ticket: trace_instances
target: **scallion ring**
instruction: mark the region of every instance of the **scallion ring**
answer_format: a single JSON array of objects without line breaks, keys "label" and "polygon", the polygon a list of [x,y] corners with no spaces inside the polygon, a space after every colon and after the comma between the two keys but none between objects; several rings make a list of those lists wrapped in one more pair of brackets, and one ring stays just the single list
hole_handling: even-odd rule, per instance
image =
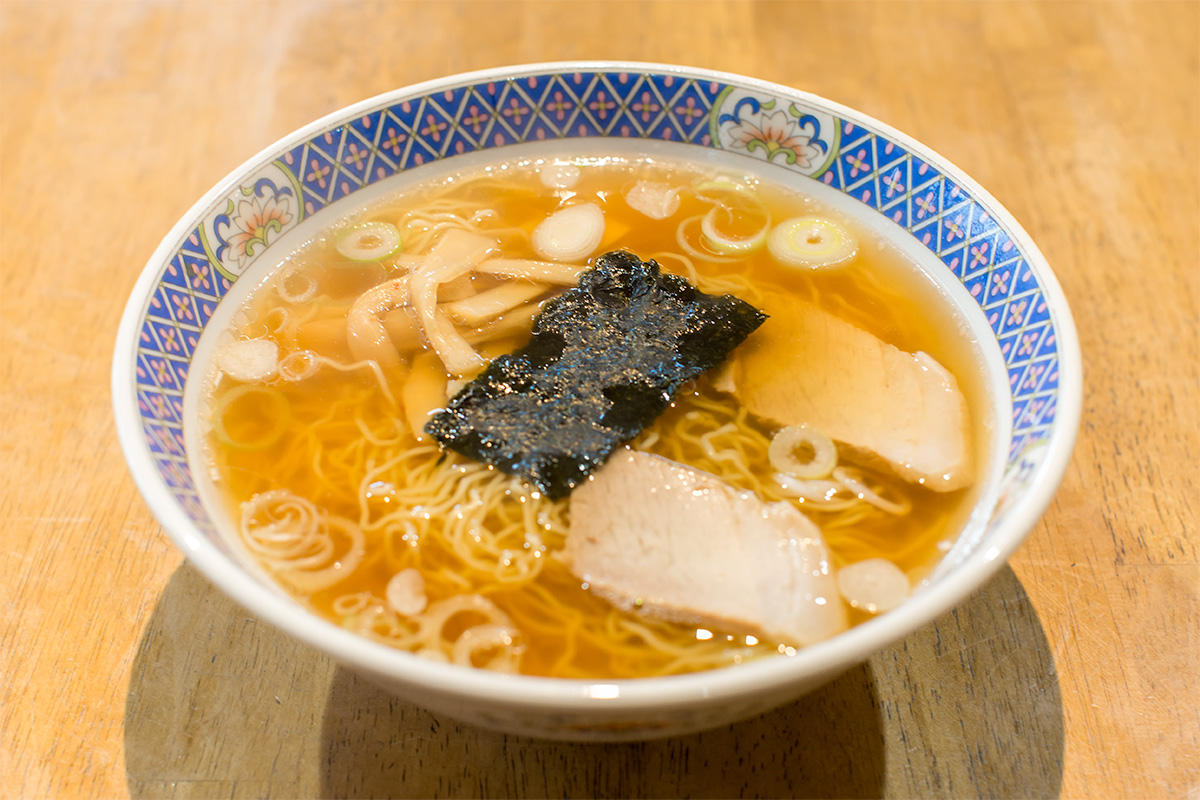
[{"label": "scallion ring", "polygon": [[700,226],[705,244],[716,252],[726,255],[747,254],[759,249],[767,239],[770,222],[769,216],[764,212],[757,221],[752,217],[748,226],[746,219],[739,216],[736,210],[724,205],[711,208],[701,219]]},{"label": "scallion ring", "polygon": [[838,454],[836,447],[830,438],[810,426],[803,424],[783,428],[772,439],[768,448],[768,458],[773,468],[782,473],[806,480],[827,478],[837,465]]},{"label": "scallion ring", "polygon": [[[912,502],[903,491],[876,477],[874,486],[868,485],[868,475],[863,471],[847,467],[836,467],[832,473],[832,477],[847,489],[866,502],[890,514],[901,516],[908,514],[912,508]],[[886,498],[884,493],[892,495],[895,499]]]},{"label": "scallion ring", "polygon": [[336,240],[336,248],[340,254],[352,261],[364,263],[376,262],[395,253],[400,249],[402,242],[399,230],[392,224],[381,221],[372,221],[356,225],[342,232]]},{"label": "scallion ring", "polygon": [[798,499],[803,507],[823,511],[837,511],[852,507],[862,501],[836,480],[820,479],[800,479],[784,473],[777,473],[772,475],[781,494]]},{"label": "scallion ring", "polygon": [[767,238],[767,248],[775,259],[786,266],[811,269],[822,269],[840,266],[852,259],[857,253],[857,243],[852,235],[843,226],[826,218],[813,216],[803,216],[786,220],[774,228]]},{"label": "scallion ring", "polygon": [[290,304],[299,304],[308,301],[317,293],[317,283],[311,276],[302,272],[294,265],[289,265],[280,273],[276,286],[277,291],[281,299]]},{"label": "scallion ring", "polygon": [[[731,263],[737,260],[733,257],[720,255],[709,249],[705,239],[702,234],[698,237],[699,241],[697,245],[691,244],[688,240],[688,226],[698,225],[703,218],[699,215],[686,218],[676,228],[676,242],[685,253],[694,258],[712,263]],[[700,249],[703,246],[705,250]]]},{"label": "scallion ring", "polygon": [[[261,450],[274,444],[281,438],[290,420],[290,403],[280,390],[258,384],[244,384],[235,387],[224,393],[218,400],[212,416],[212,431],[218,441],[232,448],[245,451]],[[235,410],[239,413],[234,417],[230,416]]]},{"label": "scallion ring", "polygon": [[700,225],[702,240],[705,246],[718,254],[742,256],[758,249],[765,243],[770,226],[770,214],[752,189],[727,179],[720,179],[699,185],[695,189],[696,198],[713,205],[702,217]]}]

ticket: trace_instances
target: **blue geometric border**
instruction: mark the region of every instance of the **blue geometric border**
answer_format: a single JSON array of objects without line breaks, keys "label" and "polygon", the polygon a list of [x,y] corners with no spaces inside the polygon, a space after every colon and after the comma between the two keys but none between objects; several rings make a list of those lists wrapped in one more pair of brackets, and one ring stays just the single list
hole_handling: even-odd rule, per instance
[{"label": "blue geometric border", "polygon": [[1013,413],[1007,470],[1049,438],[1057,411],[1059,362],[1056,330],[1040,280],[1014,236],[990,214],[986,203],[932,165],[861,121],[843,119],[805,99],[764,93],[761,89],[649,70],[642,72],[581,71],[530,75],[458,85],[362,110],[277,153],[245,175],[238,188],[208,210],[167,259],[143,310],[137,347],[135,383],[144,435],[162,478],[193,521],[210,531],[183,448],[182,397],[193,353],[203,329],[235,280],[285,232],[324,208],[372,184],[409,169],[459,155],[544,139],[643,138],[725,150],[771,163],[833,188],[898,224],[937,257],[978,303],[994,332],[1008,371]]}]

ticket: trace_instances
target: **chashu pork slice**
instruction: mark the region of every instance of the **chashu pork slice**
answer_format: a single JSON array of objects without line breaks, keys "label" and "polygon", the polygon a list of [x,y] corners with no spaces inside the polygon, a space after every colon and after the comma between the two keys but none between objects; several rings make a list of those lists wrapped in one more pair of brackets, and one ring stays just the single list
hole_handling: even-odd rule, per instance
[{"label": "chashu pork slice", "polygon": [[908,353],[811,304],[798,301],[786,309],[772,310],[770,319],[746,341],[737,364],[727,369],[717,381],[717,388],[731,392],[755,414],[783,426],[807,424],[875,461],[880,461],[900,477],[938,491],[952,491],[971,483],[973,471],[966,401],[954,376],[926,352]]},{"label": "chashu pork slice", "polygon": [[563,557],[570,568],[592,591],[617,606],[684,623],[711,626],[730,633],[748,633],[779,642],[805,646],[846,629],[846,611],[837,589],[830,554],[818,527],[788,502],[768,503],[711,475],[652,454],[621,450],[571,495],[571,522]]}]

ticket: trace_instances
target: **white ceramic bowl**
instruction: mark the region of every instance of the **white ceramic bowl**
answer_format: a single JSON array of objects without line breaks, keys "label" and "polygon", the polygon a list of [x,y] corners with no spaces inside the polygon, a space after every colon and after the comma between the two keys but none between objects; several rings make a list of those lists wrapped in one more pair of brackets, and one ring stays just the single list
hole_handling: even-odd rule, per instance
[{"label": "white ceramic bowl", "polygon": [[[414,703],[491,728],[554,738],[627,739],[691,732],[756,714],[802,695],[951,608],[990,578],[1036,524],[1060,482],[1073,447],[1081,406],[1081,358],[1069,309],[1045,260],[1015,220],[977,184],[927,147],[867,116],[798,90],[724,73],[665,65],[591,62],[521,66],[449,77],[378,96],[320,119],[262,151],[209,190],[164,239],[139,277],[121,323],[112,372],[117,429],[131,472],[156,517],[198,570],[249,611]],[[994,454],[970,522],[929,583],[897,609],[789,657],[772,657],[739,666],[677,677],[604,682],[519,677],[436,664],[358,637],[305,611],[247,564],[215,525],[193,460],[189,372],[206,351],[204,330],[240,277],[257,282],[265,268],[308,233],[403,178],[489,156],[553,154],[555,147],[621,148],[717,159],[797,185],[854,214],[878,219],[900,246],[919,260],[969,323],[986,370],[995,413]]]}]

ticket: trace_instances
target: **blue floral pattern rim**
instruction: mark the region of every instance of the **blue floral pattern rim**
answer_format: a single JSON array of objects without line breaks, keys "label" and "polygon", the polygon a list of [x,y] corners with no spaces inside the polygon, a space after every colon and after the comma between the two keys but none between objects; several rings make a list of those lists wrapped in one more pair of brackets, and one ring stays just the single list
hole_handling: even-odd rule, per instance
[{"label": "blue floral pattern rim", "polygon": [[208,209],[195,227],[176,243],[156,279],[138,323],[134,378],[142,433],[161,479],[190,520],[210,534],[213,525],[199,498],[184,444],[183,394],[195,348],[216,307],[240,275],[282,235],[308,217],[366,187],[412,168],[462,154],[548,139],[644,138],[722,150],[773,163],[838,191],[897,223],[931,251],[977,301],[995,335],[1008,372],[1012,403],[1012,431],[1000,498],[993,520],[1007,512],[1007,498],[1023,493],[1045,455],[1059,400],[1059,334],[1042,281],[1018,244],[1018,236],[990,214],[986,203],[942,171],[871,125],[836,116],[820,105],[753,86],[650,69],[624,72],[601,70],[541,73],[464,83],[363,108],[260,162],[240,184]]}]

